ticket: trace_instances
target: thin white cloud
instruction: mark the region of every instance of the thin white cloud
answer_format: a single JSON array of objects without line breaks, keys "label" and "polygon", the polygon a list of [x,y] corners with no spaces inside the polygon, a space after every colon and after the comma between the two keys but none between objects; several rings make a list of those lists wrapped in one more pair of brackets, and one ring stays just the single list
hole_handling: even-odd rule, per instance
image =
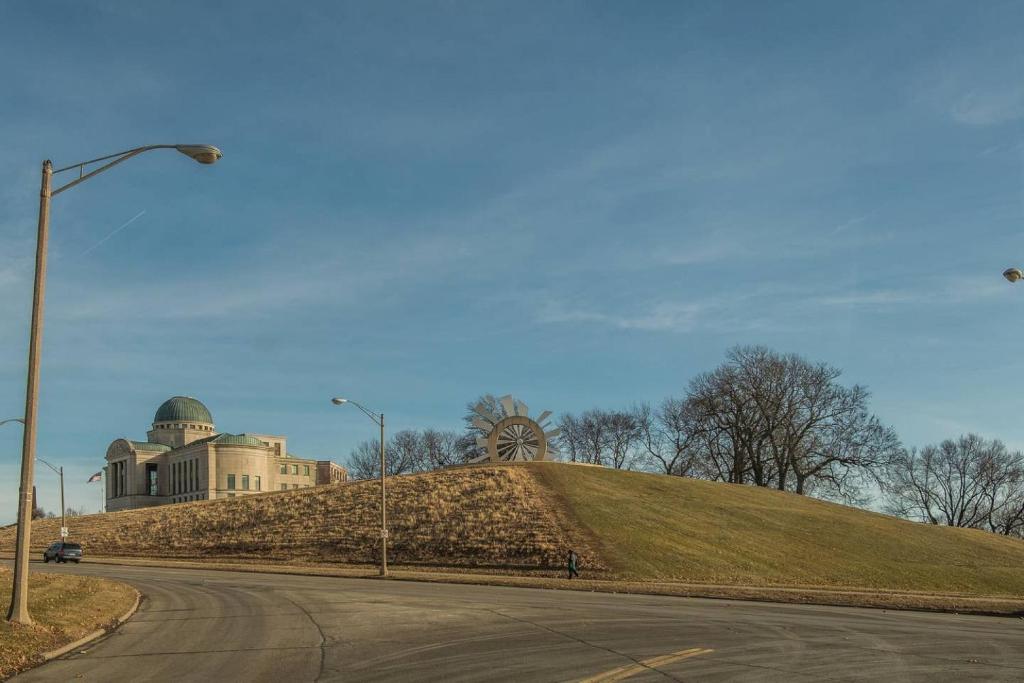
[{"label": "thin white cloud", "polygon": [[912,288],[862,290],[819,296],[810,300],[813,304],[821,306],[848,306],[881,307],[899,305],[936,305],[959,304],[997,297],[1005,293],[1007,285],[996,275],[989,276],[979,276],[935,279],[927,278],[921,281],[919,286]]},{"label": "thin white cloud", "polygon": [[687,303],[663,302],[655,305],[645,312],[638,314],[615,314],[579,309],[566,309],[556,305],[550,306],[539,315],[539,323],[596,323],[621,329],[650,331],[685,332],[695,329],[704,308],[701,304]]},{"label": "thin white cloud", "polygon": [[984,126],[1000,124],[1024,118],[1024,85],[1016,84],[990,90],[972,90],[959,97],[952,106],[950,112],[954,120],[962,124],[974,126]]},{"label": "thin white cloud", "polygon": [[[465,242],[449,235],[428,234],[418,237],[403,236],[371,247],[345,242],[305,254],[305,263],[300,271],[283,268],[255,268],[251,265],[259,259],[236,259],[237,266],[207,268],[202,274],[186,269],[165,272],[160,279],[138,281],[128,288],[112,276],[106,284],[80,283],[72,305],[53,307],[51,315],[58,318],[77,320],[105,320],[128,317],[138,322],[188,320],[215,317],[226,321],[277,312],[286,307],[339,306],[356,305],[375,292],[438,278],[447,273],[471,269],[476,260],[476,254]],[[187,297],[167,297],[167,291],[191,292]]]}]

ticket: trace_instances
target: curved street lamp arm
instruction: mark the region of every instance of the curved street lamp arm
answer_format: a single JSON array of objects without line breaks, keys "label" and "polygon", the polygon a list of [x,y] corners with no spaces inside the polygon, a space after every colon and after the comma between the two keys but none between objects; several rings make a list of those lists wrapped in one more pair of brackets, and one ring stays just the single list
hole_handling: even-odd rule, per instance
[{"label": "curved street lamp arm", "polygon": [[19,422],[23,425],[25,425],[25,423],[24,419],[20,418],[10,418],[12,419],[8,419],[0,421],[0,426],[7,423],[12,422]]},{"label": "curved street lamp arm", "polygon": [[62,186],[55,190],[51,191],[51,197],[56,195],[132,157],[153,149],[168,148],[174,148],[174,145],[151,145],[137,148],[95,159],[70,166],[54,171],[55,174],[75,168],[84,169],[85,165],[108,159],[114,159],[114,160],[87,174],[81,176],[77,179]]},{"label": "curved street lamp arm", "polygon": [[[132,149],[82,162],[61,168],[51,172],[56,174],[73,169],[78,168],[80,172],[80,177],[50,192],[51,197],[56,195],[126,160],[142,153],[156,149],[174,149],[204,164],[211,164],[222,156],[220,150],[210,145],[190,144],[163,144],[159,145],[149,145]],[[113,160],[86,174],[82,175],[85,166],[109,159]]]},{"label": "curved street lamp arm", "polygon": [[43,463],[56,473],[61,475],[60,469],[59,469],[50,463],[41,458],[36,455],[36,460]]},{"label": "curved street lamp arm", "polygon": [[358,402],[351,400],[347,401],[351,403],[357,407],[372,420],[377,424],[380,425],[381,419],[380,415],[366,408]]}]

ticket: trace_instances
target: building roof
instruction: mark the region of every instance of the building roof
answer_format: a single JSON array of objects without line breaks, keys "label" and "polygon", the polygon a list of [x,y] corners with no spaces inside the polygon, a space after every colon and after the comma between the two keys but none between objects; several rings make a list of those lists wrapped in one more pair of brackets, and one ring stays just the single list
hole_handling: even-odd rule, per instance
[{"label": "building roof", "polygon": [[129,443],[134,450],[155,451],[163,452],[171,450],[169,446],[162,444],[150,442],[129,441]]},{"label": "building roof", "polygon": [[197,444],[201,444],[208,443],[226,445],[237,445],[252,446],[266,448],[267,444],[258,438],[245,434],[240,434],[236,435],[225,433],[215,435],[191,442],[180,448],[187,448]]},{"label": "building roof", "polygon": [[223,433],[216,436],[211,442],[218,444],[243,445],[263,447],[268,445],[261,440],[252,436],[245,434],[234,435]]},{"label": "building roof", "polygon": [[153,422],[187,421],[203,423],[212,425],[213,421],[211,413],[203,403],[191,397],[175,396],[164,402],[157,410]]}]

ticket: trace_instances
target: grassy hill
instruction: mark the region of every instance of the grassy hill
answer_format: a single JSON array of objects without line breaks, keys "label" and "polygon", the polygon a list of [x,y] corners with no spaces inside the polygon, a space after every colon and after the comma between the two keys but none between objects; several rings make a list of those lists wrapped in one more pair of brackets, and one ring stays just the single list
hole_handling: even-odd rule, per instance
[{"label": "grassy hill", "polygon": [[1024,541],[1002,537],[984,531],[931,526],[770,489],[657,475],[592,468],[537,465],[534,470],[539,481],[563,500],[585,532],[595,537],[603,560],[615,574],[628,578],[649,578],[726,584],[855,587],[894,590],[1024,596]]},{"label": "grassy hill", "polygon": [[[811,586],[1024,596],[1024,542],[979,531],[928,526],[779,491],[657,475],[545,463],[527,465],[471,467],[397,478],[389,482],[390,557],[395,564],[485,568],[513,571],[553,571],[562,564],[565,549],[573,546],[583,557],[586,574],[633,579],[763,586]],[[265,559],[338,563],[373,563],[377,558],[378,488],[374,481],[330,486],[76,518],[69,523],[74,536],[94,555]],[[56,536],[59,520],[43,520],[34,524],[33,545],[39,550]],[[14,548],[14,527],[0,530],[0,551]]]}]

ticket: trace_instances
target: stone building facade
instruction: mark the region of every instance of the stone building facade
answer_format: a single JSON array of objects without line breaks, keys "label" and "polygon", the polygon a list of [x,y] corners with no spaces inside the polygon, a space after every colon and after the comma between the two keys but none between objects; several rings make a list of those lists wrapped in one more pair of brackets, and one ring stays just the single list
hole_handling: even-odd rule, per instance
[{"label": "stone building facade", "polygon": [[247,433],[239,434],[217,433],[210,411],[198,399],[176,396],[166,401],[158,408],[145,442],[120,438],[111,443],[106,452],[106,510],[112,511],[199,500],[230,498],[270,491],[295,489],[347,481],[347,471],[332,461],[299,458],[287,453],[286,437]]}]

